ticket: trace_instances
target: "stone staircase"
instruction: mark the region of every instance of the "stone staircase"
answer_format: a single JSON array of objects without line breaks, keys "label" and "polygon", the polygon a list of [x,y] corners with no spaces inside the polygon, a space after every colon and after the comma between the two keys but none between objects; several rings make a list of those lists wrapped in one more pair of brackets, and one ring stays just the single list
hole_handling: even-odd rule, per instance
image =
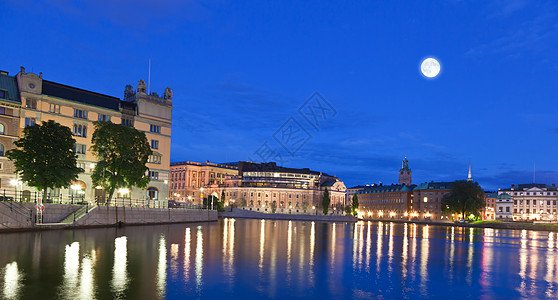
[{"label": "stone staircase", "polygon": [[18,202],[0,202],[0,228],[21,228],[32,227],[34,224],[34,219],[33,210],[26,207],[22,204]]},{"label": "stone staircase", "polygon": [[70,214],[65,218],[61,221],[58,223],[65,224],[73,224],[75,223],[81,218],[90,212],[97,208],[97,206],[96,205],[92,206],[87,205],[82,207],[76,211]]}]

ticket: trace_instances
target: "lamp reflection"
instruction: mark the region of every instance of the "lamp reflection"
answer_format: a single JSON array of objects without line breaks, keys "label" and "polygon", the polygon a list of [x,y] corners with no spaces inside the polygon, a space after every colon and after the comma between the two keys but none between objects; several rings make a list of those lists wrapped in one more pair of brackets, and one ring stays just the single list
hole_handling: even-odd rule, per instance
[{"label": "lamp reflection", "polygon": [[421,243],[420,266],[420,288],[422,296],[427,296],[427,290],[426,292],[427,287],[428,269],[429,245],[429,226],[427,225],[423,227]]},{"label": "lamp reflection", "polygon": [[114,242],[115,246],[114,255],[113,273],[112,284],[113,291],[118,297],[122,296],[126,288],[128,282],[127,265],[127,236],[121,236],[123,237],[116,238]]},{"label": "lamp reflection", "polygon": [[401,262],[402,270],[402,276],[404,280],[407,276],[407,269],[408,249],[408,225],[406,222],[404,225],[403,250],[402,248],[402,264]]},{"label": "lamp reflection", "polygon": [[261,273],[263,270],[264,249],[265,241],[265,220],[262,219],[261,221],[260,230],[260,241],[259,260],[259,269]]},{"label": "lamp reflection", "polygon": [[20,291],[21,285],[21,280],[22,276],[18,268],[17,262],[16,261],[7,264],[4,270],[4,278],[3,297],[6,299],[18,299]]},{"label": "lamp reflection", "polygon": [[378,277],[380,274],[380,269],[382,254],[382,240],[383,230],[383,224],[384,223],[380,222],[378,223],[377,250],[377,254],[376,252],[377,259],[376,266]]},{"label": "lamp reflection", "polygon": [[366,267],[366,271],[369,272],[370,259],[371,241],[371,223],[372,222],[368,221],[367,231],[366,246],[366,261],[365,263]]},{"label": "lamp reflection", "polygon": [[184,262],[183,266],[184,268],[184,272],[183,270],[185,282],[189,282],[190,262],[190,258],[191,238],[191,232],[190,228],[186,228],[185,230],[185,234],[184,239],[185,240],[184,245]]},{"label": "lamp reflection", "polygon": [[203,271],[203,243],[202,226],[198,226],[197,229],[196,247],[195,266],[196,282],[196,286],[199,292],[200,288],[201,290]]},{"label": "lamp reflection", "polygon": [[165,293],[166,281],[166,275],[167,255],[166,240],[164,235],[161,235],[159,241],[159,255],[158,259],[157,278],[157,289],[159,297],[164,297]]},{"label": "lamp reflection", "polygon": [[288,221],[287,243],[287,275],[289,282],[291,278],[291,273],[292,249],[292,221]]},{"label": "lamp reflection", "polygon": [[62,297],[66,299],[71,299],[76,297],[75,293],[77,288],[79,277],[79,268],[80,264],[79,257],[79,245],[78,241],[73,243],[65,246],[64,264],[64,273],[62,287]]},{"label": "lamp reflection", "polygon": [[94,275],[93,267],[96,259],[96,253],[93,249],[90,254],[83,257],[82,261],[80,281],[80,293],[78,298],[83,299],[93,299],[95,294]]}]

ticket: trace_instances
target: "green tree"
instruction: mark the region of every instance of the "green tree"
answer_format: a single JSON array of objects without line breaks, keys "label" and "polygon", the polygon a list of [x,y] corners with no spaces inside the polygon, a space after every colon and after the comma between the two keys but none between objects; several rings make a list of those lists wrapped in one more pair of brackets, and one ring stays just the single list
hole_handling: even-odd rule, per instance
[{"label": "green tree", "polygon": [[225,204],[226,198],[224,190],[222,190],[220,202],[220,208],[224,210],[224,206]]},{"label": "green tree", "polygon": [[352,212],[354,216],[357,216],[357,210],[359,206],[358,197],[356,193],[355,193],[352,198]]},{"label": "green tree", "polygon": [[345,212],[347,215],[351,214],[352,210],[352,208],[350,204],[347,204],[344,208]]},{"label": "green tree", "polygon": [[479,215],[481,210],[484,208],[484,192],[478,183],[476,182],[462,180],[453,182],[451,192],[445,195],[442,199],[442,208],[445,213],[457,213],[461,215],[464,220],[467,214]]},{"label": "green tree", "polygon": [[275,201],[273,201],[270,206],[273,214],[274,213],[276,212],[277,205]]},{"label": "green tree", "polygon": [[75,141],[69,128],[51,120],[47,122],[43,121],[41,125],[37,124],[26,127],[23,132],[24,136],[13,143],[19,148],[10,150],[5,155],[13,161],[17,172],[23,181],[43,192],[42,201],[46,199],[48,188],[60,188],[69,186],[71,182],[77,179],[79,173],[85,171],[77,166],[77,156],[74,150]]},{"label": "green tree", "polygon": [[324,215],[327,215],[328,213],[330,203],[330,199],[329,192],[327,188],[327,186],[323,194],[322,201],[322,206]]},{"label": "green tree", "polygon": [[92,174],[93,185],[102,187],[108,191],[107,205],[111,200],[113,195],[117,188],[136,186],[140,188],[146,188],[150,180],[146,164],[149,157],[152,153],[147,139],[145,133],[139,131],[135,128],[109,122],[94,122],[95,130],[92,136],[92,145],[91,149],[96,156],[98,161]]}]

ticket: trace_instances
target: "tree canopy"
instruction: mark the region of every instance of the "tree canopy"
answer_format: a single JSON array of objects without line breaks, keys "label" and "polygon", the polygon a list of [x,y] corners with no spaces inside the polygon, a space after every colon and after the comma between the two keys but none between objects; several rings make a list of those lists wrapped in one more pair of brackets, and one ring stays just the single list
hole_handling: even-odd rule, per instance
[{"label": "tree canopy", "polygon": [[329,192],[327,188],[327,186],[323,194],[322,201],[322,206],[324,215],[327,215],[328,213],[330,203],[330,199]]},{"label": "tree canopy", "polygon": [[13,161],[17,172],[23,181],[43,192],[42,200],[46,200],[46,192],[47,188],[60,188],[70,186],[71,182],[77,179],[79,173],[85,171],[77,166],[77,156],[74,150],[75,145],[75,141],[69,128],[51,120],[26,127],[23,132],[24,136],[13,143],[19,148],[10,150],[5,155]]},{"label": "tree canopy", "polygon": [[357,210],[359,206],[358,197],[356,193],[355,193],[352,198],[352,211],[353,215],[357,216]]},{"label": "tree canopy", "polygon": [[149,157],[152,153],[145,133],[139,131],[135,128],[109,122],[94,122],[95,130],[92,136],[92,145],[91,149],[97,157],[98,161],[92,175],[92,180],[94,185],[102,187],[109,192],[107,202],[109,204],[116,189],[120,188],[136,186],[140,188],[146,188],[150,180],[146,164]]},{"label": "tree canopy", "polygon": [[445,212],[452,213],[457,213],[461,215],[464,220],[467,214],[479,215],[484,206],[484,192],[477,182],[467,181],[462,180],[460,181],[456,181],[452,183],[452,189],[450,193],[445,195],[442,200],[442,208]]}]

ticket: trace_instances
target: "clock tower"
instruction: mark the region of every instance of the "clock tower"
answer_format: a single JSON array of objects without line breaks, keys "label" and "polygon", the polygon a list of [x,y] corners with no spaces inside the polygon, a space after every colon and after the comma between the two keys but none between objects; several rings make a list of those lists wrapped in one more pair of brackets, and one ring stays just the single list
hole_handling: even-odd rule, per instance
[{"label": "clock tower", "polygon": [[410,186],[412,182],[411,175],[412,173],[408,166],[408,159],[405,157],[402,163],[402,167],[399,172],[399,185],[405,185]]}]

